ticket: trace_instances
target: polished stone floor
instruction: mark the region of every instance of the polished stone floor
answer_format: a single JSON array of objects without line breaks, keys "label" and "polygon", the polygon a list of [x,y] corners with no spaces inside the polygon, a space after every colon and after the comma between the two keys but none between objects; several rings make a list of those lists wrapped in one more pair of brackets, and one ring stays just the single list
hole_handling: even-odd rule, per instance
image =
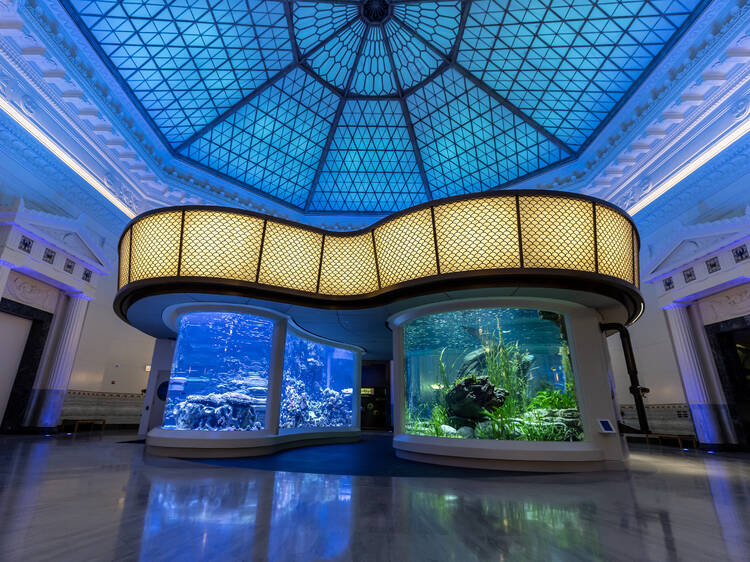
[{"label": "polished stone floor", "polygon": [[129,436],[0,437],[0,561],[210,560],[214,561],[257,560],[512,561],[598,560],[613,561],[750,561],[750,455],[633,448],[630,471],[621,473],[554,475],[512,474],[488,477],[391,477],[301,473],[218,466],[171,459],[144,459],[141,444],[117,443]]}]

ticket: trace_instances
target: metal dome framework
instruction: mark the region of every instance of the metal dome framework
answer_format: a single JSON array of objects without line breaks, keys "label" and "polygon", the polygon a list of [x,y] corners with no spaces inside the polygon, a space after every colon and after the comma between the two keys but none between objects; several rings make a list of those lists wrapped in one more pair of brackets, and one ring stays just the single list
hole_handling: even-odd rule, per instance
[{"label": "metal dome framework", "polygon": [[707,4],[709,0],[461,0],[202,0],[62,0],[65,7],[174,155],[217,173],[248,189],[305,211],[387,213],[442,197],[503,187],[577,156]]}]

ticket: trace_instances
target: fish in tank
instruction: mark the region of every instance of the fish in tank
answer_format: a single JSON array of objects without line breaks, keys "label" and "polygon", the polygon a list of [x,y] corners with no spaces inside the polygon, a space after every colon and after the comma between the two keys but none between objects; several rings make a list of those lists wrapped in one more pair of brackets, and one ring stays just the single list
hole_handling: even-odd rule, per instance
[{"label": "fish in tank", "polygon": [[440,313],[415,319],[404,326],[405,432],[409,434],[453,438],[540,441],[581,441],[584,435],[577,397],[564,316],[555,312],[520,308],[484,308]]},{"label": "fish in tank", "polygon": [[181,316],[162,428],[184,430],[248,431],[264,429],[265,421],[273,322],[265,318],[248,314],[220,312],[195,312]]},{"label": "fish in tank", "polygon": [[280,428],[285,429],[331,427],[347,427],[353,425],[353,386],[356,364],[356,354],[352,351],[315,342],[297,335],[289,329],[285,345],[283,378],[281,397]]}]

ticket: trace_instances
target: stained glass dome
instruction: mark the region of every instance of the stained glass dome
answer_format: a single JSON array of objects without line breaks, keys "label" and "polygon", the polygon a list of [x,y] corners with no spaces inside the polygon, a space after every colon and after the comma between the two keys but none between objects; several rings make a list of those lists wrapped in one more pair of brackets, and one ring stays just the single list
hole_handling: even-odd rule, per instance
[{"label": "stained glass dome", "polygon": [[538,171],[576,156],[702,9],[706,0],[306,0],[64,0],[66,8],[177,157],[188,159],[249,189],[310,212],[391,212],[435,198],[508,186]]}]

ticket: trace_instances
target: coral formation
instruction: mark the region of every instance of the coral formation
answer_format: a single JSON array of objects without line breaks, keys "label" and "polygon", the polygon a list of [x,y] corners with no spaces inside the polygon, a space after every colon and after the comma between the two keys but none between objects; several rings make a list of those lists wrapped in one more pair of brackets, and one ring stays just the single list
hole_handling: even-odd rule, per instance
[{"label": "coral formation", "polygon": [[256,419],[256,412],[252,404],[254,398],[239,392],[226,392],[222,394],[214,393],[206,395],[190,395],[183,401],[175,405],[176,428],[194,430],[251,430],[260,429],[261,425]]},{"label": "coral formation", "polygon": [[326,427],[344,427],[352,425],[352,391],[354,360],[353,353],[314,342],[289,334],[286,342],[280,420],[280,427],[284,429]]}]

